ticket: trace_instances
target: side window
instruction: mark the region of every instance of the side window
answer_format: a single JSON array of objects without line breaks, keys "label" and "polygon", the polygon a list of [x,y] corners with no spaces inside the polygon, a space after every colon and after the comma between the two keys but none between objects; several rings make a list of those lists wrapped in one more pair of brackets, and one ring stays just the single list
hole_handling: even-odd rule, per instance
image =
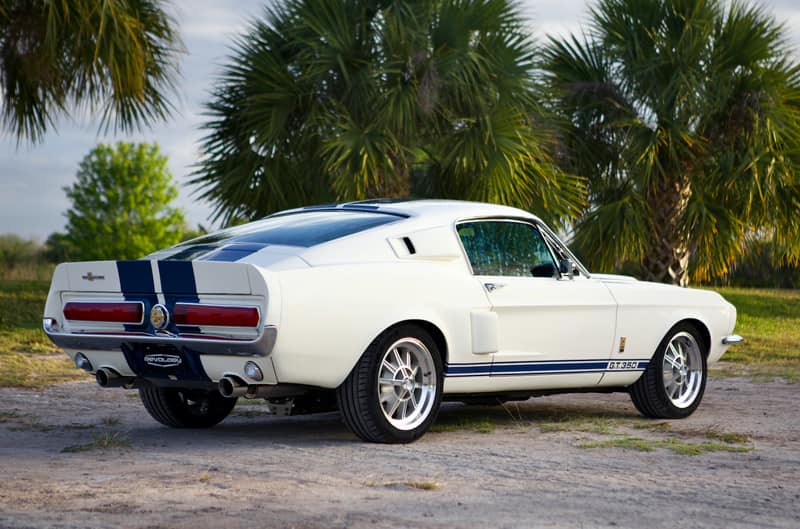
[{"label": "side window", "polygon": [[475,275],[524,276],[553,276],[556,269],[554,261],[540,232],[530,224],[507,221],[475,221],[457,225],[457,231],[473,269]]}]

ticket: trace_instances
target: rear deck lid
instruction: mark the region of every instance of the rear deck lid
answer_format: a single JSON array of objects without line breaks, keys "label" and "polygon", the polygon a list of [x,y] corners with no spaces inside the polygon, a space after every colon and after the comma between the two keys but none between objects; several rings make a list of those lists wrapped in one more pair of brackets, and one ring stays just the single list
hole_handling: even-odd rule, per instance
[{"label": "rear deck lid", "polygon": [[206,294],[220,294],[247,295],[254,294],[249,272],[250,265],[239,263],[204,261],[174,261],[136,260],[134,261],[95,261],[65,264],[68,286],[65,290],[76,292],[103,292],[129,294],[139,294],[158,293],[185,296],[194,296]]}]

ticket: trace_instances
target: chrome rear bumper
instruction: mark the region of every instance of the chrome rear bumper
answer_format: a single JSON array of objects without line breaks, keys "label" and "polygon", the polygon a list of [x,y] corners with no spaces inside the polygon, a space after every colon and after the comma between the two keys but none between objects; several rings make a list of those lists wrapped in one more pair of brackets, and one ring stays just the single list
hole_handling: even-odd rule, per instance
[{"label": "chrome rear bumper", "polygon": [[59,332],[46,317],[43,323],[43,329],[50,339],[58,346],[66,349],[79,350],[95,350],[99,351],[120,350],[123,345],[144,344],[163,345],[188,348],[199,353],[222,355],[247,356],[266,356],[270,354],[274,346],[277,335],[277,329],[273,326],[266,326],[259,337],[253,340],[218,339],[186,338],[166,334],[158,335],[125,333],[115,334],[76,334]]}]

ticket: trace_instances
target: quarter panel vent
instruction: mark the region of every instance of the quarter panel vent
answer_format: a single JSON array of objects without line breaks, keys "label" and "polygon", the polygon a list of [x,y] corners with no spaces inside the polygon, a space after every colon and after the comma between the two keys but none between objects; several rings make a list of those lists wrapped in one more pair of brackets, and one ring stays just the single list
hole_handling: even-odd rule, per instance
[{"label": "quarter panel vent", "polygon": [[403,237],[402,239],[408,251],[412,255],[416,253],[416,249],[413,243],[409,237]]}]

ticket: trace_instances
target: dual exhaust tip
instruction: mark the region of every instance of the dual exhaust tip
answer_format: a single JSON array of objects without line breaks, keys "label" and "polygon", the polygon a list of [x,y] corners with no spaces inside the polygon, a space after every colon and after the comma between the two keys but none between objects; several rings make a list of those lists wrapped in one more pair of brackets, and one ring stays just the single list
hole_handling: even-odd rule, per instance
[{"label": "dual exhaust tip", "polygon": [[[259,386],[248,386],[235,378],[230,376],[225,376],[218,382],[218,391],[223,397],[230,398],[235,398],[244,396],[251,397],[259,397],[262,392],[268,388],[259,388]],[[116,387],[133,388],[138,385],[136,377],[126,377],[109,368],[99,368],[95,374],[96,381],[100,387],[107,388]]]}]

